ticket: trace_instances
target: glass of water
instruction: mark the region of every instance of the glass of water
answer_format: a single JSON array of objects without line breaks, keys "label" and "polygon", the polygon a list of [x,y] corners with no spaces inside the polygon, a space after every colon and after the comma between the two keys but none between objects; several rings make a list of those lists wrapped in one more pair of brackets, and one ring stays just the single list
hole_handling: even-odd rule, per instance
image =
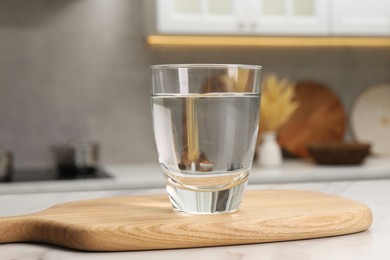
[{"label": "glass of water", "polygon": [[166,182],[166,186],[169,198],[175,210],[189,213],[198,214],[233,212],[239,208],[253,160],[258,130],[261,81],[261,66],[253,65],[213,64],[172,64],[151,66],[152,106],[154,131],[159,160]]}]

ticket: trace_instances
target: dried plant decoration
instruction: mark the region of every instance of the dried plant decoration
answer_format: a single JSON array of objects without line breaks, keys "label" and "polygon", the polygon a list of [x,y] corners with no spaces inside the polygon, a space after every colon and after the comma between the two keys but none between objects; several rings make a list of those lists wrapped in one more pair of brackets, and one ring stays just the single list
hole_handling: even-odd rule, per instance
[{"label": "dried plant decoration", "polygon": [[261,101],[261,107],[260,114],[261,112],[260,129],[264,132],[268,132],[275,131],[288,120],[296,109],[298,108],[299,104],[295,99],[295,84],[290,81],[286,78],[278,78],[275,74],[271,74],[266,76],[263,83],[263,87]]},{"label": "dried plant decoration", "polygon": [[220,79],[223,84],[228,92],[245,92],[246,88],[247,88],[248,84],[253,76],[251,75],[250,70],[239,70],[237,75],[235,75],[236,77],[227,74],[220,77]]},{"label": "dried plant decoration", "polygon": [[194,108],[194,99],[189,97],[186,101],[186,109],[187,127],[187,131],[188,153],[188,158],[191,162],[191,168],[194,168],[195,163],[199,158],[200,153],[199,150],[199,143],[198,126],[197,121],[196,112]]},{"label": "dried plant decoration", "polygon": [[[187,145],[186,150],[182,153],[179,168],[184,169],[190,169],[193,171],[202,171],[204,172],[211,171],[213,166],[213,162],[208,161],[206,153],[200,151],[199,144],[199,132],[196,111],[196,98],[188,97],[185,106],[186,112],[183,120],[186,132],[185,133],[184,141]],[[230,73],[228,69],[224,74],[211,77],[207,79],[202,89],[204,93],[233,92],[247,92],[251,85],[254,79],[254,74],[249,70],[240,70],[236,73]]]}]

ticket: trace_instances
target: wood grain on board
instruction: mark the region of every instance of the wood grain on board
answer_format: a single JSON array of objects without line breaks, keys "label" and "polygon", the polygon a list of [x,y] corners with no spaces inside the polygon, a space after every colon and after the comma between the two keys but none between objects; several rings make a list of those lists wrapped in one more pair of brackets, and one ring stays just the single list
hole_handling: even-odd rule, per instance
[{"label": "wood grain on board", "polygon": [[224,214],[192,215],[173,211],[166,195],[118,197],[72,202],[56,205],[44,211],[25,216],[0,218],[0,243],[21,242],[33,241],[47,243],[80,250],[97,251],[115,251],[184,248],[231,245],[272,242],[333,236],[354,233],[366,230],[371,225],[372,217],[370,209],[365,205],[355,201],[319,192],[290,190],[246,191],[241,208],[236,212]]}]

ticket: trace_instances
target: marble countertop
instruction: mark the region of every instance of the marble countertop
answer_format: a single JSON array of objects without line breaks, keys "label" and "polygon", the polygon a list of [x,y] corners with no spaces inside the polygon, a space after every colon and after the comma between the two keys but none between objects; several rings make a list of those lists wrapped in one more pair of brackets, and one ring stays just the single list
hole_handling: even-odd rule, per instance
[{"label": "marble countertop", "polygon": [[[372,157],[367,159],[363,165],[355,166],[320,166],[308,161],[296,160],[287,160],[281,166],[270,168],[260,167],[254,163],[249,180],[249,184],[258,184],[281,183],[330,181],[353,180],[380,179],[390,178],[390,157]],[[159,165],[155,164],[112,165],[103,165],[103,168],[114,178],[106,179],[93,179],[31,182],[15,183],[0,183],[0,194],[23,193],[70,191],[114,190],[129,189],[164,188],[164,182]]]},{"label": "marble countertop", "polygon": [[[255,185],[249,185],[248,189],[299,189],[319,191],[342,196],[365,203],[371,208],[374,218],[373,224],[369,230],[361,233],[335,237],[296,241],[246,245],[190,249],[125,252],[93,253],[70,250],[59,247],[41,244],[33,244],[21,243],[0,245],[0,259],[76,259],[178,259],[182,258],[187,260],[196,259],[317,259],[388,259],[390,252],[389,240],[390,242],[390,208],[389,204],[390,194],[390,178],[381,180],[339,181],[331,181],[296,183],[282,183]],[[58,203],[83,199],[88,199],[122,195],[158,194],[164,193],[164,189],[128,189],[124,190],[114,190],[71,192],[38,193],[26,194],[6,194],[0,195],[0,216],[6,216],[26,214],[41,210]]]}]

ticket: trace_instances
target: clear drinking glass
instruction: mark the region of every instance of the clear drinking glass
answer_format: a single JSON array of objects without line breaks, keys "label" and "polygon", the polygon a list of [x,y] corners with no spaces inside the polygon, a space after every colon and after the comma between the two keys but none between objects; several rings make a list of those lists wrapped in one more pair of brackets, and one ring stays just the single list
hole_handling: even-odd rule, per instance
[{"label": "clear drinking glass", "polygon": [[169,198],[175,210],[194,214],[232,212],[239,208],[243,192],[246,186],[253,159],[258,131],[261,79],[261,66],[253,65],[213,64],[173,64],[151,66],[152,106],[154,131],[160,164],[166,181],[166,186]]}]

